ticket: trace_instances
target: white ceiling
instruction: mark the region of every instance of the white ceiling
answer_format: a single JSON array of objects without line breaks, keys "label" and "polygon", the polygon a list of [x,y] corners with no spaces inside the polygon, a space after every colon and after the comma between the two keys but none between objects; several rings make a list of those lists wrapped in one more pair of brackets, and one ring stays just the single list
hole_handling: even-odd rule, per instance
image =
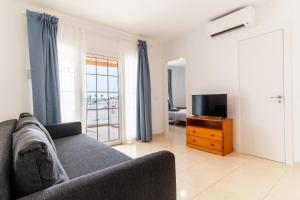
[{"label": "white ceiling", "polygon": [[77,17],[98,22],[127,32],[162,41],[170,40],[197,29],[202,25],[209,20],[241,7],[249,5],[255,5],[267,0],[23,0],[48,9],[52,9],[61,12]]}]

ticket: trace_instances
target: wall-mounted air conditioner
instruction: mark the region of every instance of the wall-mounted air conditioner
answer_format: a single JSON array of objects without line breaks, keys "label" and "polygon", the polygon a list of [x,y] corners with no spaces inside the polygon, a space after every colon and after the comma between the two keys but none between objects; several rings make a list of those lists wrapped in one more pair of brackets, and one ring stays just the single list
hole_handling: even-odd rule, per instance
[{"label": "wall-mounted air conditioner", "polygon": [[247,28],[248,27],[253,26],[255,23],[255,10],[253,7],[249,6],[244,8],[224,16],[219,18],[212,21],[207,24],[207,31],[210,37],[214,38],[234,31]]}]

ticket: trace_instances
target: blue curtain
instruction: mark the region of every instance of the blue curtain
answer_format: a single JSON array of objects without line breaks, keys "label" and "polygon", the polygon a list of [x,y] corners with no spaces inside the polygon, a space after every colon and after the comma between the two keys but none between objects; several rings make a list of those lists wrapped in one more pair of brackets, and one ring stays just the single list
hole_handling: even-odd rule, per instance
[{"label": "blue curtain", "polygon": [[138,74],[137,81],[138,79],[137,88],[137,140],[141,140],[144,142],[148,142],[152,140],[152,125],[151,102],[151,88],[150,77],[148,57],[146,41],[143,41],[139,40],[138,49]]},{"label": "blue curtain", "polygon": [[172,109],[174,107],[173,100],[172,84],[172,70],[170,69],[168,69],[168,97],[169,105],[169,109]]},{"label": "blue curtain", "polygon": [[33,102],[34,114],[40,122],[44,124],[59,123],[61,122],[60,100],[59,93],[59,81],[58,66],[57,43],[57,32],[58,18],[45,14],[38,13],[27,10],[27,24],[28,30],[29,50],[31,73]]}]

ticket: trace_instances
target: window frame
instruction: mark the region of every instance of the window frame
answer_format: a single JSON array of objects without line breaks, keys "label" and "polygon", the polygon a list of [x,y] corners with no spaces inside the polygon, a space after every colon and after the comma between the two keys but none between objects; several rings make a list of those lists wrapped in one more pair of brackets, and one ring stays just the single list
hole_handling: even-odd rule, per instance
[{"label": "window frame", "polygon": [[[86,114],[86,121],[85,125],[86,129],[86,133],[88,136],[88,128],[93,128],[90,126],[95,126],[97,135],[96,139],[109,145],[114,145],[121,144],[122,140],[121,129],[121,112],[122,112],[120,104],[121,104],[120,93],[121,95],[121,86],[120,88],[121,75],[119,63],[120,63],[118,58],[99,55],[93,54],[86,54],[85,57],[85,64],[86,72],[85,70],[86,85],[85,90],[86,88],[86,106],[85,110]],[[99,135],[100,135],[99,131],[99,127],[102,127],[99,123],[98,111],[105,110],[107,111],[107,123],[102,126],[108,126],[107,135],[107,141],[101,141]],[[94,109],[96,112],[96,124],[88,124],[88,113],[91,109],[87,106],[89,106],[88,94],[91,93],[95,94],[96,102],[96,108]],[[107,107],[102,109],[98,107],[98,94],[106,94],[107,98]],[[107,84],[106,85],[107,91],[98,91],[98,78],[102,77],[106,77]],[[92,76],[91,75],[95,76],[95,83],[96,91],[88,91],[88,76]],[[117,94],[117,101],[118,106],[115,108],[111,108],[110,102],[110,98],[111,94]],[[117,78],[117,91],[111,91],[109,86],[110,82],[110,78]],[[111,139],[111,128],[116,125],[118,129],[118,139]],[[110,114],[112,110],[117,110],[117,123],[110,122],[112,118]],[[91,65],[95,67],[95,73],[88,73],[88,65]],[[116,67],[117,71],[116,75],[109,73],[110,67]],[[98,73],[98,67],[106,67],[106,73]],[[98,65],[98,60],[103,61],[107,62],[100,62]],[[95,60],[93,64],[91,60]]]}]

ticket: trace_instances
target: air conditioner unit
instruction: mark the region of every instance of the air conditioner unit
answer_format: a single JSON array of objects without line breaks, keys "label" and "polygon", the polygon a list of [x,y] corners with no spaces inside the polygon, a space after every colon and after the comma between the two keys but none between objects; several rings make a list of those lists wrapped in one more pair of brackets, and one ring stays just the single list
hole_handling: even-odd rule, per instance
[{"label": "air conditioner unit", "polygon": [[231,32],[249,27],[254,25],[255,23],[255,10],[253,7],[249,6],[244,8],[224,16],[219,18],[212,21],[207,24],[207,31],[210,37],[215,38],[228,33]]}]

